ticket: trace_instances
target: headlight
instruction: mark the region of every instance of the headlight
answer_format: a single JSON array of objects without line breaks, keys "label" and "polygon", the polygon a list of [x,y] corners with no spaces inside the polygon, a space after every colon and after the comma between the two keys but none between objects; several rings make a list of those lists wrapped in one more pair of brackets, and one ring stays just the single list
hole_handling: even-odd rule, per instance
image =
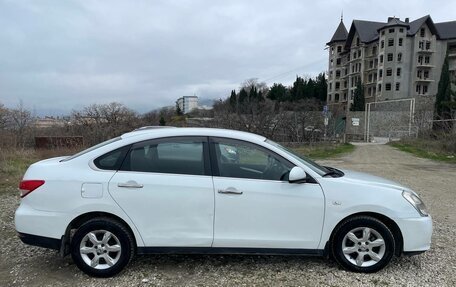
[{"label": "headlight", "polygon": [[402,196],[418,211],[421,216],[428,216],[427,208],[423,202],[417,195],[410,191],[405,190],[402,192]]}]

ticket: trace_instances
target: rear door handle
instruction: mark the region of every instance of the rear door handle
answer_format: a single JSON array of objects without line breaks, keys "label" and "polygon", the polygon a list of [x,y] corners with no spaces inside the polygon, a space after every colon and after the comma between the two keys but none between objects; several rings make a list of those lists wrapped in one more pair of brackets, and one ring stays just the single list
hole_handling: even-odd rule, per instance
[{"label": "rear door handle", "polygon": [[241,191],[235,190],[237,189],[227,188],[229,189],[222,190],[218,190],[218,193],[223,194],[229,194],[240,195],[244,193]]},{"label": "rear door handle", "polygon": [[139,184],[134,181],[129,181],[125,183],[118,183],[117,187],[128,188],[143,188],[143,185],[141,184]]}]

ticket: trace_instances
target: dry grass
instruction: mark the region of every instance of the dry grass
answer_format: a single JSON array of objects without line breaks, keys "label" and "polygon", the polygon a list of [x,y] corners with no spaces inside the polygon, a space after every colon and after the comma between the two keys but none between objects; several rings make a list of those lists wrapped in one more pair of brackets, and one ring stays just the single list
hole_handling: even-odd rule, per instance
[{"label": "dry grass", "polygon": [[408,139],[403,139],[398,142],[393,142],[391,145],[399,149],[413,154],[419,157],[427,158],[439,161],[442,161],[452,163],[456,163],[456,135],[437,135],[424,137]]},{"label": "dry grass", "polygon": [[22,178],[27,168],[33,163],[43,159],[65,155],[70,155],[75,153],[75,150],[63,149],[45,150],[23,149],[0,149],[0,191],[6,190],[1,187],[16,187]]}]

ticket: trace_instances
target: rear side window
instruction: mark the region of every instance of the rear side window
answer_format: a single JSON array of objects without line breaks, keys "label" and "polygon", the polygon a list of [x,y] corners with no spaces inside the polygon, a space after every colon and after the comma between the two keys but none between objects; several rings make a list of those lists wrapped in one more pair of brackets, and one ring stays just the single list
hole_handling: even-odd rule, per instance
[{"label": "rear side window", "polygon": [[125,156],[130,148],[130,145],[117,149],[103,155],[95,159],[94,162],[95,166],[99,168],[99,169],[108,170],[119,170],[123,161],[125,157]]},{"label": "rear side window", "polygon": [[169,138],[153,140],[135,144],[128,153],[120,170],[127,171],[163,173],[198,175],[205,175],[209,174],[209,160],[207,154],[207,142],[206,138],[190,138],[183,137],[179,138]]}]

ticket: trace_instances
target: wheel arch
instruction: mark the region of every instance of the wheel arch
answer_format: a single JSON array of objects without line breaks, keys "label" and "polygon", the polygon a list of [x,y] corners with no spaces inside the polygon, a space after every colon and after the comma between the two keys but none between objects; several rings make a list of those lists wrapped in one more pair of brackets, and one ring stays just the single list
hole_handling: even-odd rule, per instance
[{"label": "wheel arch", "polygon": [[393,234],[395,243],[395,256],[401,256],[403,249],[403,236],[401,231],[398,225],[394,220],[389,217],[379,213],[373,212],[358,212],[345,217],[336,224],[332,231],[328,241],[325,246],[325,251],[328,255],[330,253],[329,250],[330,246],[336,231],[340,226],[342,224],[347,220],[354,217],[359,216],[369,216],[374,218],[380,221],[386,225],[390,229]]},{"label": "wheel arch", "polygon": [[74,218],[68,225],[62,238],[60,254],[63,256],[70,254],[70,244],[72,236],[73,235],[71,231],[77,229],[86,222],[91,219],[98,218],[108,218],[120,222],[129,232],[134,240],[135,246],[135,250],[138,243],[138,239],[135,234],[135,233],[129,224],[124,220],[120,217],[114,214],[107,212],[96,211],[94,212],[90,212],[84,213]]}]

